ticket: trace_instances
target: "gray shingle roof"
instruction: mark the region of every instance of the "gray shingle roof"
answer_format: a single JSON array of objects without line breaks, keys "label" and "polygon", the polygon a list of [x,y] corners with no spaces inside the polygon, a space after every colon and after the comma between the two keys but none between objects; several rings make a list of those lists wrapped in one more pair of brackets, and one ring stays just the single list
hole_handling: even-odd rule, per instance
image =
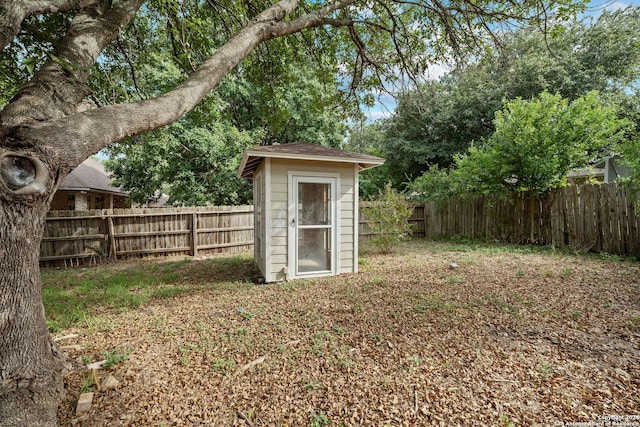
[{"label": "gray shingle roof", "polygon": [[380,165],[384,163],[384,159],[374,156],[365,154],[346,151],[314,144],[298,142],[288,144],[265,146],[261,146],[244,150],[238,176],[246,178],[250,178],[255,170],[264,158],[278,158],[308,160],[341,162],[346,163],[358,163],[360,171]]},{"label": "gray shingle roof", "polygon": [[112,185],[112,180],[107,173],[103,165],[99,162],[91,158],[88,158],[71,172],[64,180],[60,187],[63,190],[82,190],[87,191],[91,190],[119,194],[128,194],[119,188]]}]

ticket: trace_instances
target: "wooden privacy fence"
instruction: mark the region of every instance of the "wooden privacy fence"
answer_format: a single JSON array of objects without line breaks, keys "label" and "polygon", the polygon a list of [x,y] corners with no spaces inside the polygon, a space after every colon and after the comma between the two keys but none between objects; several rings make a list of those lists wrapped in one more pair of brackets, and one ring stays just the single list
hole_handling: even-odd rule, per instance
[{"label": "wooden privacy fence", "polygon": [[40,262],[45,265],[72,265],[95,262],[102,259],[146,255],[196,255],[220,252],[247,251],[253,248],[253,206],[230,206],[224,207],[174,208],[124,209],[79,211],[53,211],[49,214],[41,247]]},{"label": "wooden privacy fence", "polygon": [[[105,259],[152,255],[194,255],[224,252],[237,252],[253,250],[253,206],[234,206],[187,208],[156,208],[77,211],[53,211],[49,213],[41,246],[40,261],[45,266],[68,266],[95,263]],[[414,212],[410,220],[415,235],[424,236],[424,205],[414,205]],[[362,241],[368,241],[372,236],[363,209],[360,209],[359,230]],[[361,206],[366,207],[368,203],[362,201]]]},{"label": "wooden privacy fence", "polygon": [[451,237],[455,236],[488,239],[514,243],[534,243],[616,254],[635,255],[640,253],[640,222],[636,208],[636,201],[629,189],[615,184],[596,185],[573,185],[551,191],[539,200],[523,193],[508,200],[491,197],[479,197],[471,199],[455,198],[442,202],[430,202],[425,204],[425,237],[430,238]]},{"label": "wooden privacy fence", "polygon": [[[409,220],[414,236],[437,238],[457,236],[486,239],[515,243],[535,243],[617,254],[640,255],[640,222],[634,199],[628,189],[611,184],[598,185],[572,186],[554,190],[541,199],[520,195],[508,200],[492,197],[479,197],[471,199],[454,198],[446,201],[415,204],[413,214]],[[82,211],[54,211],[49,214],[41,247],[41,263],[48,266],[85,264],[111,258],[152,255],[194,255],[224,252],[237,252],[253,250],[253,206],[229,206],[223,207],[125,209]],[[359,233],[362,243],[372,238],[365,212],[369,202],[360,202]]]}]

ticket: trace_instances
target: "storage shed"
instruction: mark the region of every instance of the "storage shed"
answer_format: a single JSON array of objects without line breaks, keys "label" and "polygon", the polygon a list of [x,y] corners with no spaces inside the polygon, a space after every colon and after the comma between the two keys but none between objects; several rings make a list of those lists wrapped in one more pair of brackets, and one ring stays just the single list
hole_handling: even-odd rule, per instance
[{"label": "storage shed", "polygon": [[254,203],[254,251],[255,261],[267,283],[306,277],[315,277],[357,272],[358,266],[358,172],[380,165],[384,162],[383,158],[305,143],[291,143],[282,145],[262,146],[245,150],[238,173],[240,177],[253,179]]}]

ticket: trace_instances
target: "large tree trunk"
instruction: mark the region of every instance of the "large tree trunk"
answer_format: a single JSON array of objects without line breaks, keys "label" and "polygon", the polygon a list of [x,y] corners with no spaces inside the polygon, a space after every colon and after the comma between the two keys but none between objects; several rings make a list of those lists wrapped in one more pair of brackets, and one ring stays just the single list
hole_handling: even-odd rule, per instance
[{"label": "large tree trunk", "polygon": [[[299,31],[306,27],[322,25],[324,16],[356,0],[339,0],[319,10],[290,21],[282,21],[298,4],[298,0],[281,0],[258,15],[222,47],[182,84],[164,95],[134,103],[91,108],[85,104],[87,73],[102,51],[128,23],[144,0],[86,0],[87,7],[73,18],[66,36],[57,43],[56,56],[67,60],[74,67],[63,67],[58,60],[47,63],[0,113],[0,426],[57,426],[57,409],[64,391],[62,377],[66,360],[51,341],[45,319],[39,270],[40,244],[49,201],[59,184],[69,172],[88,157],[115,141],[170,124],[192,108],[257,45],[269,39]],[[13,10],[18,14],[30,14],[25,7]],[[9,28],[9,36],[0,33],[0,42],[16,32]],[[63,5],[75,0],[58,0]],[[24,4],[16,0],[9,5]]]},{"label": "large tree trunk", "polygon": [[41,295],[41,282],[39,270],[39,248],[48,206],[45,200],[33,200],[29,203],[13,203],[0,199],[0,426],[57,426],[57,410],[63,391],[62,377],[65,359],[52,342],[47,327]]}]

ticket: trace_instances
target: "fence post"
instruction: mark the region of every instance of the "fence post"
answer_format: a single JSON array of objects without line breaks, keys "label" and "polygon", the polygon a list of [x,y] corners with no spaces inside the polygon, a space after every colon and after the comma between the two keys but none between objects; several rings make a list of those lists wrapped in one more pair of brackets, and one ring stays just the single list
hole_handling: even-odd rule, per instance
[{"label": "fence post", "polygon": [[111,216],[107,216],[108,233],[110,249],[110,257],[114,258],[115,260],[117,257],[117,252],[116,245],[114,228],[113,219]]},{"label": "fence post", "polygon": [[197,211],[192,213],[191,220],[192,237],[191,238],[191,248],[192,256],[197,256],[198,251],[198,247],[197,243],[198,243],[197,216]]},{"label": "fence post", "polygon": [[426,238],[428,237],[427,230],[428,232],[427,215],[427,201],[423,202],[423,219],[424,237]]}]

